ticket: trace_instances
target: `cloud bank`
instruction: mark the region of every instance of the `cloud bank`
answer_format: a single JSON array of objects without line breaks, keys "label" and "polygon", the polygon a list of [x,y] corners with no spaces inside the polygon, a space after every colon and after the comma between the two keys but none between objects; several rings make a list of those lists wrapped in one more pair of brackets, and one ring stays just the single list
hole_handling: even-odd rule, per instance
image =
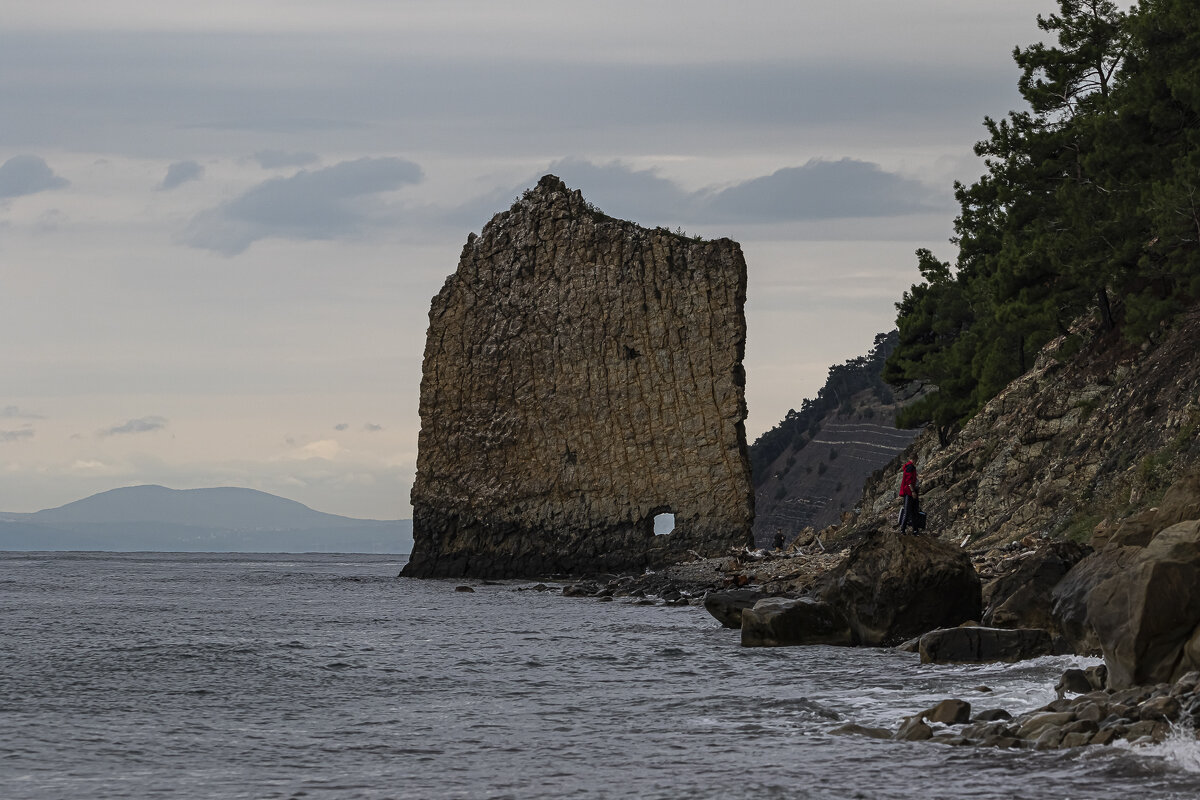
[{"label": "cloud bank", "polygon": [[11,157],[0,166],[0,198],[12,198],[65,187],[69,185],[68,181],[54,173],[43,158],[31,155],[19,155]]},{"label": "cloud bank", "polygon": [[232,256],[243,252],[254,242],[270,237],[298,240],[318,240],[343,238],[359,232],[369,224],[381,208],[376,195],[419,182],[424,176],[418,164],[395,157],[367,158],[339,163],[327,168],[311,171],[303,170],[290,177],[269,179],[224,204],[197,214],[181,237],[183,244]]}]

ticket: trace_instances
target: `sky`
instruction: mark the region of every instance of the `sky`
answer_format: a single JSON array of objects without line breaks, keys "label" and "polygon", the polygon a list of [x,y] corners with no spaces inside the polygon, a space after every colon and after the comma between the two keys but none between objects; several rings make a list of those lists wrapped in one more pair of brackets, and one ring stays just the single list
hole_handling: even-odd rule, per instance
[{"label": "sky", "polygon": [[0,56],[0,511],[31,512],[125,485],[240,486],[272,492],[329,513],[380,519],[406,518],[415,469],[421,363],[430,300],[454,271],[465,239],[550,171],[611,216],[741,242],[748,265],[747,430],[751,442],[822,386],[829,366],[868,352],[876,334],[894,326],[896,300],[919,277],[913,252],[921,246],[952,258],[953,182],[972,182],[983,170],[971,147],[983,135],[982,120],[1020,107],[1011,49],[1041,40],[1035,16],[1055,11],[1052,0],[687,0],[523,0],[209,0],[201,5],[137,0],[5,0]]}]

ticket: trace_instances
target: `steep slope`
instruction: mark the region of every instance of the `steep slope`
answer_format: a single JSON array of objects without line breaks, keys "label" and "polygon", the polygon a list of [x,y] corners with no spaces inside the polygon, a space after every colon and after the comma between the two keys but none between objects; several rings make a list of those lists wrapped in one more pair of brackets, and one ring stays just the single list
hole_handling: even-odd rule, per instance
[{"label": "steep slope", "polygon": [[844,514],[856,508],[867,478],[910,444],[920,431],[896,429],[893,424],[897,411],[911,399],[909,393],[898,395],[882,383],[881,374],[884,362],[896,344],[896,333],[878,334],[870,354],[830,367],[828,379],[814,400],[804,400],[799,413],[792,411],[784,421],[758,439],[750,450],[755,488],[755,542],[760,547],[770,546],[778,532],[788,541],[808,526],[819,530],[841,521]]},{"label": "steep slope", "polygon": [[[923,502],[933,533],[984,550],[1035,532],[1086,540],[1096,526],[1154,506],[1173,478],[1200,463],[1200,362],[1195,357],[1195,343],[1200,340],[1200,308],[1181,315],[1156,346],[1135,347],[1111,334],[1096,340],[1091,330],[1054,340],[1042,350],[1033,369],[1008,385],[943,446],[933,431],[925,431],[904,455],[916,458],[921,471]],[[896,507],[899,459],[874,477],[864,489],[860,514],[839,533],[847,538],[889,521]],[[1079,341],[1092,339],[1077,355],[1070,354]]]}]

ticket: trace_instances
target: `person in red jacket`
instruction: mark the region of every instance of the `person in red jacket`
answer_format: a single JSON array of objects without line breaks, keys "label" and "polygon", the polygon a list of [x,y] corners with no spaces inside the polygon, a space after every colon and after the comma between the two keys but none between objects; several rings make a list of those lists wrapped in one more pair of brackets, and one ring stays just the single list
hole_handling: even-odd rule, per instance
[{"label": "person in red jacket", "polygon": [[911,525],[915,534],[918,530],[916,520],[919,509],[919,486],[916,467],[913,461],[909,460],[903,467],[901,484],[899,491],[899,495],[903,502],[903,506],[901,510],[898,525],[901,534],[905,533],[907,527]]}]

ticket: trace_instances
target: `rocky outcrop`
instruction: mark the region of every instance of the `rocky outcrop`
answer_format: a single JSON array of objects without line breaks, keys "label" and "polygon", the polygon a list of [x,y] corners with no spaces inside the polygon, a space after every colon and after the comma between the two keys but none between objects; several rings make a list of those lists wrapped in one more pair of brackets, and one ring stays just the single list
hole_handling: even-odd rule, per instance
[{"label": "rocky outcrop", "polygon": [[1109,673],[1109,685],[1114,688],[1174,681],[1186,673],[1200,668],[1200,519],[1176,524],[1157,534],[1126,568],[1099,584],[1089,595],[1087,616],[1099,639]]},{"label": "rocky outcrop", "polygon": [[817,644],[881,646],[897,644],[926,632],[980,618],[981,605],[980,581],[967,555],[960,548],[931,538],[899,535],[891,531],[878,532],[852,550],[843,560],[812,582],[802,598],[768,598],[741,612],[743,646],[772,646]]},{"label": "rocky outcrop", "polygon": [[1092,551],[1090,547],[1071,542],[1049,542],[1016,562],[1011,568],[984,587],[984,594],[987,600],[981,623],[985,626],[1014,629],[1023,628],[1044,630],[1057,639],[1063,639],[1064,635],[1053,613],[1052,592],[1068,571]]},{"label": "rocky outcrop", "polygon": [[[553,176],[546,176],[508,211],[493,218],[479,236],[470,235],[456,270],[432,303],[422,378],[417,473],[413,489],[414,549],[403,575],[500,577],[639,571],[697,555],[715,555],[750,543],[753,503],[743,424],[746,267],[739,245],[729,240],[703,241],[608,218]],[[674,513],[675,530],[657,537],[652,530],[656,514]]]},{"label": "rocky outcrop", "polygon": [[1102,551],[1093,553],[1083,559],[1068,571],[1051,592],[1051,613],[1070,650],[1081,655],[1101,656],[1101,645],[1088,614],[1088,599],[1095,588],[1111,577],[1124,571],[1141,550],[1135,547],[1108,547]]},{"label": "rocky outcrop", "polygon": [[935,629],[955,626],[969,620],[979,620],[982,608],[980,580],[968,556],[960,547],[930,537],[898,535],[890,530],[876,533],[852,550],[845,561],[820,580],[814,590],[814,596],[842,610],[854,634],[855,643],[874,646],[893,645]]}]

